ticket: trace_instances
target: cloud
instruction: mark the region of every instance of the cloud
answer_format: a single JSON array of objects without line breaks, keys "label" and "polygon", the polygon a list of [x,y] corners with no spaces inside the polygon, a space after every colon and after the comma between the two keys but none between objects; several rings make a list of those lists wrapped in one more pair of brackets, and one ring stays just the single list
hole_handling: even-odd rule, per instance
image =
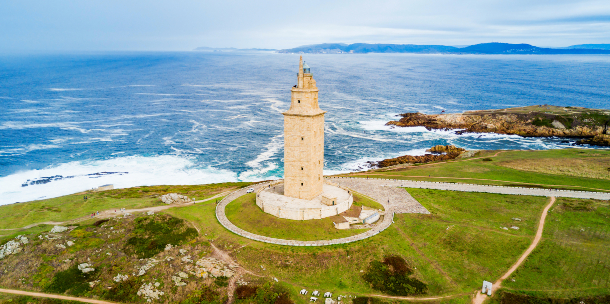
[{"label": "cloud", "polygon": [[538,0],[488,1],[462,0],[400,1],[394,0],[360,1],[327,1],[311,0],[306,3],[294,1],[247,1],[243,0],[209,1],[146,1],[142,0],[68,1],[21,0],[3,2],[0,7],[0,51],[28,50],[190,50],[198,46],[231,47],[288,48],[308,44],[331,42],[406,43],[431,44],[468,44],[495,41],[532,43],[536,45],[561,46],[584,43],[609,43],[610,2],[593,0]]}]

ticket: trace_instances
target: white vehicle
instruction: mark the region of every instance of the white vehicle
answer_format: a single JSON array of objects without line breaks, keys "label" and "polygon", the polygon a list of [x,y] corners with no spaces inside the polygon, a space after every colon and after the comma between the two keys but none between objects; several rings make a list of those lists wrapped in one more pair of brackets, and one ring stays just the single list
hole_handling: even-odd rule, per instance
[{"label": "white vehicle", "polygon": [[251,193],[255,191],[253,190],[255,189],[251,188],[247,190],[247,193]]}]

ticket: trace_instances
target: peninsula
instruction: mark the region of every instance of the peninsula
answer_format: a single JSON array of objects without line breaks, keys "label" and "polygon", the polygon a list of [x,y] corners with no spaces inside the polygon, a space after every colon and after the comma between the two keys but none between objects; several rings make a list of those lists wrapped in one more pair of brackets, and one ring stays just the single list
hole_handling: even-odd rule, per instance
[{"label": "peninsula", "polygon": [[428,130],[437,129],[446,130],[455,128],[458,135],[467,132],[485,133],[512,134],[528,137],[555,137],[582,138],[577,143],[604,146],[610,146],[610,135],[608,129],[610,122],[610,110],[590,109],[579,107],[563,107],[547,105],[530,106],[492,110],[471,111],[455,114],[434,114],[408,113],[400,114],[401,118],[396,121],[391,121],[386,124],[401,127],[425,126]]}]

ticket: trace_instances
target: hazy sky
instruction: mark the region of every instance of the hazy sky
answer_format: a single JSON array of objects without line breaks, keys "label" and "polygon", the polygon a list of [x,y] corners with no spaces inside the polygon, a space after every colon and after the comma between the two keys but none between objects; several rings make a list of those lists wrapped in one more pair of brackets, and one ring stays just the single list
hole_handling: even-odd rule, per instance
[{"label": "hazy sky", "polygon": [[117,50],[190,50],[200,46],[251,48],[288,48],[309,44],[332,42],[352,43],[357,42],[378,43],[464,45],[487,42],[528,43],[539,46],[564,46],[587,43],[610,43],[610,0],[515,0],[503,1],[493,0],[341,1],[324,0],[320,1],[234,1],[230,0],[196,1],[88,0],[84,1],[42,0],[1,0],[0,5],[0,52],[27,51],[94,51]]}]

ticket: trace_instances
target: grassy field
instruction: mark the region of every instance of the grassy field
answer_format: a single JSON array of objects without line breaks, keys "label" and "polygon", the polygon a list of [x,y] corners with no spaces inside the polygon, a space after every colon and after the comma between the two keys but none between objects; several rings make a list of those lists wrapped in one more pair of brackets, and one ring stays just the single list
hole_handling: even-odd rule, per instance
[{"label": "grassy field", "polygon": [[[198,200],[204,199],[225,191],[248,185],[250,183],[224,183],[220,184],[177,186],[160,186],[138,187],[97,192],[89,192],[36,201],[0,206],[0,229],[17,228],[26,226],[35,223],[50,221],[64,221],[83,217],[97,211],[120,208],[141,208],[164,205],[159,199],[161,195],[175,192]],[[87,200],[82,199],[86,194]],[[1,230],[0,234],[5,234]]]},{"label": "grassy field", "polygon": [[[431,215],[397,214],[394,224],[376,237],[350,244],[326,247],[290,247],[278,246],[251,241],[228,232],[216,221],[214,215],[215,205],[209,203],[168,210],[167,212],[190,221],[200,229],[216,245],[230,252],[240,264],[260,275],[275,277],[280,281],[292,286],[295,291],[293,296],[298,303],[306,303],[308,299],[297,294],[301,288],[330,291],[336,294],[347,294],[360,296],[381,294],[369,286],[360,276],[371,261],[380,259],[387,255],[398,255],[404,257],[415,268],[415,276],[428,285],[430,295],[461,295],[454,299],[447,299],[441,303],[469,303],[469,294],[478,287],[483,279],[494,280],[507,270],[531,242],[536,224],[536,219],[547,202],[546,198],[489,194],[461,193],[456,194],[448,191],[408,189],[432,214]],[[518,225],[520,230],[504,230],[499,227]],[[520,217],[522,222],[515,222],[511,217]]]},{"label": "grassy field", "polygon": [[[472,292],[480,287],[482,280],[495,281],[510,267],[531,243],[542,210],[549,198],[420,189],[407,189],[431,214],[396,214],[392,225],[377,236],[350,244],[320,247],[292,247],[272,245],[249,240],[227,231],[215,218],[215,203],[211,201],[186,207],[167,209],[164,213],[183,219],[199,231],[198,242],[181,245],[199,257],[210,252],[207,240],[227,253],[241,265],[253,273],[245,277],[252,282],[276,279],[289,290],[291,299],[300,304],[308,303],[309,297],[297,294],[301,288],[361,297],[381,295],[361,278],[370,263],[391,255],[401,256],[414,270],[413,276],[427,285],[427,296],[451,295],[455,297],[428,303],[470,303]],[[507,292],[559,298],[610,294],[610,204],[606,201],[582,200],[559,198],[547,218],[543,239],[539,246],[519,269],[503,283]],[[586,189],[610,189],[610,182],[601,172],[610,156],[610,151],[568,149],[544,151],[510,151],[494,156],[495,151],[481,151],[479,159],[410,167],[402,170],[367,172],[370,177],[441,180],[516,185],[525,183]],[[176,192],[200,199],[247,184],[231,183],[219,185],[144,187],[89,194],[89,202],[83,202],[82,194],[49,200],[0,207],[0,228],[14,228],[34,222],[68,220],[99,209],[144,207],[159,204],[158,195],[169,192]],[[89,240],[80,235],[69,236],[78,244],[63,251],[49,244],[39,262],[39,274],[10,274],[17,267],[23,267],[21,262],[33,260],[28,255],[16,255],[0,261],[0,279],[15,285],[6,286],[36,291],[36,286],[20,285],[19,278],[24,277],[34,283],[50,276],[50,270],[40,265],[47,264],[65,270],[69,265],[62,262],[67,256],[75,260],[87,253],[105,271],[131,273],[146,263],[123,255],[122,242],[114,239],[120,235],[87,226],[91,233],[99,233]],[[274,218],[257,209],[252,194],[228,204],[226,213],[233,223],[249,231],[282,238],[299,238],[336,233],[332,223],[291,221]],[[40,226],[24,231],[0,231],[0,243],[25,233],[38,244],[37,234],[49,230],[51,226]],[[160,268],[150,273],[150,278],[157,276],[169,282],[176,270],[166,273],[169,268]],[[376,202],[356,193],[354,198],[355,204],[381,208]],[[183,297],[198,286],[172,287],[172,296]],[[115,229],[134,229],[124,221],[114,224]],[[401,303],[397,300],[378,299],[371,303]],[[589,176],[569,168],[582,166]],[[165,264],[182,267],[177,260]],[[81,227],[92,224],[90,220],[80,223]],[[108,238],[107,244],[94,240]],[[568,164],[568,170],[561,170],[562,164]],[[104,256],[109,249],[113,256]],[[160,252],[161,260],[168,253]]]},{"label": "grassy field", "polygon": [[[239,198],[228,204],[225,209],[227,218],[234,224],[240,228],[253,233],[274,238],[307,241],[333,239],[346,237],[358,234],[368,229],[350,229],[340,230],[335,228],[331,218],[326,218],[318,220],[313,220],[301,221],[278,218],[262,211],[256,204],[256,200],[255,193],[250,193]],[[361,197],[361,202],[370,204],[370,202]]]},{"label": "grassy field", "polygon": [[533,252],[523,265],[504,284],[507,290],[525,292],[543,297],[569,297],[610,294],[610,201],[583,200],[560,198],[549,213],[541,244]]},{"label": "grassy field", "polygon": [[494,156],[498,151],[482,151],[473,159],[466,159],[433,164],[420,165],[392,170],[375,170],[344,175],[358,177],[385,178],[482,184],[541,187],[597,191],[610,191],[610,150],[565,149],[561,150],[529,151],[506,151]]},{"label": "grassy field", "polygon": [[364,206],[380,210],[385,210],[383,206],[366,196],[355,192],[353,194],[353,204],[357,206]]}]

